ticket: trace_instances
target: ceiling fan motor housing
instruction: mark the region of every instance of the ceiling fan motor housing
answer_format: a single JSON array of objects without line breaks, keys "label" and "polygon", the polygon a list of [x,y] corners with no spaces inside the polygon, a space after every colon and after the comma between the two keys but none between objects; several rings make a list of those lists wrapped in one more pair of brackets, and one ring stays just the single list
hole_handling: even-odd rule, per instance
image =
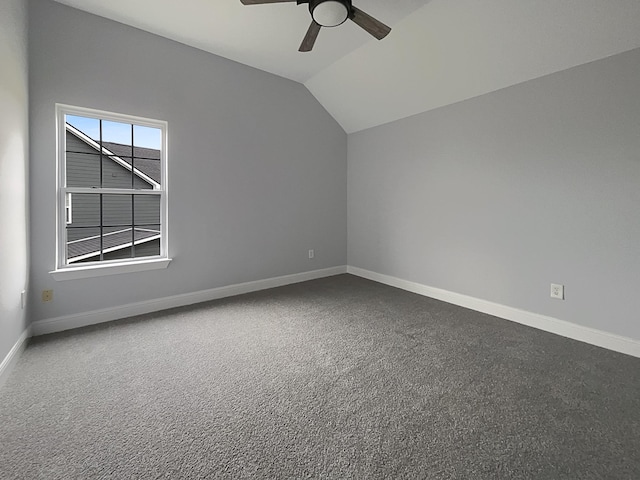
[{"label": "ceiling fan motor housing", "polygon": [[352,8],[352,4],[351,0],[309,0],[309,9],[312,17],[315,22],[324,27],[334,27],[342,24],[351,16]]}]

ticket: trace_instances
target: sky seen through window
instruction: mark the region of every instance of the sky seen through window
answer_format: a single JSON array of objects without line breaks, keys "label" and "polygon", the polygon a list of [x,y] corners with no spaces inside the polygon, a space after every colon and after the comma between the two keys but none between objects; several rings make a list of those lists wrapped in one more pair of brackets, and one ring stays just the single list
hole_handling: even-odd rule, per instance
[{"label": "sky seen through window", "polygon": [[[132,145],[132,139],[131,124],[106,120],[102,120],[102,138],[103,142],[110,142],[128,145]],[[150,127],[134,125],[133,132],[133,142],[134,146],[161,150],[162,134],[161,129]],[[100,139],[100,124],[99,119],[72,115],[65,115],[65,121],[93,139],[98,143]]]}]

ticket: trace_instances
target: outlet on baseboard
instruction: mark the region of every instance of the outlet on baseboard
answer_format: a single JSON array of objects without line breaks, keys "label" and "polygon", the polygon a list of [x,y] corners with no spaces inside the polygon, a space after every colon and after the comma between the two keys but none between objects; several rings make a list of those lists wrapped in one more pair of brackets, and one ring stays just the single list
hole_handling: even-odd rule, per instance
[{"label": "outlet on baseboard", "polygon": [[551,284],[551,298],[561,299],[564,300],[564,286],[559,284]]}]

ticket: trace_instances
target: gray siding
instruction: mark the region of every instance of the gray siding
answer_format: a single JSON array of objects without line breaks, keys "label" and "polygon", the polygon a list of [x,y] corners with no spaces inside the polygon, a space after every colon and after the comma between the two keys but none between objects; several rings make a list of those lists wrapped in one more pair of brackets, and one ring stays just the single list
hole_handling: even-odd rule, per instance
[{"label": "gray siding", "polygon": [[141,244],[135,246],[136,257],[150,256],[159,255],[160,253],[160,240],[153,240],[155,241],[148,242]]},{"label": "gray siding", "polygon": [[[121,229],[123,225],[130,227],[134,221],[136,226],[159,229],[160,219],[160,196],[138,195],[94,194],[82,194],[74,193],[72,197],[72,223],[67,224],[67,241],[72,241],[100,234],[99,227],[101,223],[101,202],[102,204],[102,221],[105,233]],[[67,185],[71,187],[100,187],[100,156],[95,149],[67,131],[66,136],[66,169]],[[102,156],[103,188],[131,188],[132,172],[110,158]],[[134,189],[153,189],[152,185],[134,174]]]},{"label": "gray siding", "polygon": [[[102,194],[102,219],[105,233],[123,228],[123,226],[131,226],[134,222],[136,227],[159,229],[160,219],[160,197],[144,195],[112,195]],[[88,227],[100,227],[100,194],[72,194],[72,223],[67,224],[67,240],[70,241],[98,234],[96,228]],[[132,217],[132,196],[135,209]]]},{"label": "gray siding", "polygon": [[[131,225],[133,220],[136,226],[149,225],[156,225],[160,223],[160,195],[120,195],[102,194],[103,226]],[[68,228],[100,226],[100,194],[84,194],[74,193],[72,197],[72,223],[67,225]],[[134,215],[132,217],[132,198],[133,196]]]},{"label": "gray siding", "polygon": [[100,223],[100,196],[95,194],[72,194],[72,223],[67,224],[67,240],[70,241],[93,235],[99,234],[99,230],[85,227],[99,227]]},{"label": "gray siding", "polygon": [[[67,187],[100,187],[100,156],[94,148],[79,139],[74,135],[67,132],[66,137],[66,167]],[[132,172],[117,163],[109,157],[103,157],[103,188],[131,188]],[[133,175],[135,189],[153,189],[152,185],[136,175]]]},{"label": "gray siding", "polygon": [[152,225],[156,225],[160,224],[160,196],[152,195],[134,195],[134,204],[135,222],[136,226]]}]

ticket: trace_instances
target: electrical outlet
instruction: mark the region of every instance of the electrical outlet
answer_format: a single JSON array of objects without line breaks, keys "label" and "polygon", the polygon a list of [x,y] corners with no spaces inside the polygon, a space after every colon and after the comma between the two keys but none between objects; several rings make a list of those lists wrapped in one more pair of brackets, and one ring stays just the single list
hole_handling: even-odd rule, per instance
[{"label": "electrical outlet", "polygon": [[42,293],[42,301],[45,302],[49,302],[53,300],[53,290],[43,290]]},{"label": "electrical outlet", "polygon": [[562,299],[563,301],[564,297],[564,286],[559,284],[551,284],[551,298]]},{"label": "electrical outlet", "polygon": [[314,250],[312,249],[311,248],[308,252],[308,257],[309,259],[313,259],[314,257]]}]

